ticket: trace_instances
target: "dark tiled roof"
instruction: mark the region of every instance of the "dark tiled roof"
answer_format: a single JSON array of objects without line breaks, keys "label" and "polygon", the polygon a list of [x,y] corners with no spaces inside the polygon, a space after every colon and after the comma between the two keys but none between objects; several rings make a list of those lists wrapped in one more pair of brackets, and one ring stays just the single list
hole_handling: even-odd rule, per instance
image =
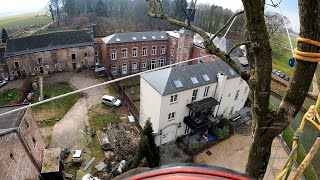
[{"label": "dark tiled roof", "polygon": [[7,57],[38,52],[64,48],[78,47],[85,46],[93,45],[93,35],[92,30],[82,30],[78,31],[59,32],[40,35],[30,36],[21,38],[11,39],[8,40],[5,53],[5,57]]},{"label": "dark tiled roof", "polygon": [[124,43],[136,42],[151,41],[155,41],[168,40],[168,36],[166,32],[167,31],[151,31],[149,32],[135,32],[117,33],[113,34],[102,39],[103,40],[105,44]]},{"label": "dark tiled roof", "polygon": [[[220,72],[228,76],[228,79],[239,77],[237,73],[231,69],[231,67],[222,61],[215,61],[211,62],[193,65],[175,67],[151,72],[140,75],[145,80],[156,90],[162,95],[166,95],[173,94],[178,92],[187,90],[214,83],[218,81],[217,74]],[[182,87],[177,88],[173,82],[177,80],[181,81]],[[193,84],[190,79],[190,77],[194,77],[198,80],[198,84]],[[210,80],[209,81],[205,81],[202,75],[207,74]]]},{"label": "dark tiled roof", "polygon": [[[0,134],[1,134],[8,131],[9,130],[13,129],[18,127],[18,124],[17,124],[20,117],[24,111],[25,110],[20,110],[22,111],[15,112],[2,116],[0,116]],[[4,107],[0,107],[0,114],[4,113],[5,112],[13,110],[19,108],[23,106],[25,106],[25,104],[20,104],[22,105],[8,106]]]}]

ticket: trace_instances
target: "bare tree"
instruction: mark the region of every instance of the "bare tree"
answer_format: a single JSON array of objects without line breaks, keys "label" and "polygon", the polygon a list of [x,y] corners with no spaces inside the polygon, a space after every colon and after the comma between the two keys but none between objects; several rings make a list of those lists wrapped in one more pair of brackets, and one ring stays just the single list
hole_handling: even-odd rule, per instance
[{"label": "bare tree", "polygon": [[[199,34],[204,40],[204,45],[208,53],[215,54],[228,64],[248,82],[253,96],[253,101],[252,105],[254,130],[253,142],[250,151],[246,169],[246,173],[250,176],[262,180],[266,171],[271,152],[271,147],[273,139],[281,133],[289,124],[294,118],[301,107],[308,91],[317,63],[314,63],[297,60],[293,74],[290,79],[288,88],[277,110],[272,110],[268,109],[269,104],[272,63],[271,48],[269,40],[269,36],[264,16],[265,0],[242,0],[243,4],[246,23],[246,37],[247,56],[250,67],[250,71],[244,71],[236,65],[229,55],[223,52],[214,45],[211,39],[204,30],[193,25],[173,18],[167,15],[163,9],[161,0],[149,0],[150,8],[148,15],[155,18],[162,19],[172,24],[189,29]],[[300,36],[306,38],[320,41],[320,21],[313,21],[320,18],[320,1],[298,0],[299,4],[300,24]],[[317,52],[317,47],[304,43],[298,43],[298,50],[306,52]]]}]

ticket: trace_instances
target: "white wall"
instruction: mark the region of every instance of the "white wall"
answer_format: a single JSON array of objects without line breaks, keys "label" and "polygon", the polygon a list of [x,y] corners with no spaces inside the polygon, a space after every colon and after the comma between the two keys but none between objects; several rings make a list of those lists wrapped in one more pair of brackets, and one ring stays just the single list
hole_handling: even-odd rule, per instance
[{"label": "white wall", "polygon": [[158,134],[159,126],[160,111],[161,101],[161,95],[148,83],[142,78],[140,78],[140,119],[139,123],[142,128],[143,128],[147,119],[150,118],[151,123],[152,122],[154,133]]}]

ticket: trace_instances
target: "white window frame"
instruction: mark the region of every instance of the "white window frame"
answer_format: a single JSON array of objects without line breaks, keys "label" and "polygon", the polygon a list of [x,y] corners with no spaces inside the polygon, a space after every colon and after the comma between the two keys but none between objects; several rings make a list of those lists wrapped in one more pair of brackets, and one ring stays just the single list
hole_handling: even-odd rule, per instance
[{"label": "white window frame", "polygon": [[152,46],[152,55],[157,55],[157,46]]},{"label": "white window frame", "polygon": [[230,110],[229,115],[232,115],[235,107],[234,105]]},{"label": "white window frame", "polygon": [[162,67],[166,65],[166,60],[164,58],[160,58],[159,61],[159,67]]},{"label": "white window frame", "polygon": [[177,112],[171,112],[173,113],[169,113],[168,116],[168,121],[173,121],[175,119],[176,113]]},{"label": "white window frame", "polygon": [[117,58],[117,50],[113,49],[112,51],[111,49],[111,60],[116,60]]},{"label": "white window frame", "polygon": [[173,46],[171,46],[171,56],[174,56],[175,47]]},{"label": "white window frame", "polygon": [[196,101],[197,100],[198,90],[199,89],[194,89],[192,95],[191,102]]},{"label": "white window frame", "polygon": [[[155,59],[151,59],[150,62],[150,69],[156,69],[157,67],[157,60]],[[154,68],[151,67],[154,65]]]},{"label": "white window frame", "polygon": [[[20,68],[20,64],[19,61],[14,61],[14,67],[16,68]],[[16,62],[18,65],[19,66],[16,66]]]},{"label": "white window frame", "polygon": [[205,87],[203,98],[204,97],[208,97],[208,93],[209,93],[210,86],[209,86]]},{"label": "white window frame", "polygon": [[98,56],[98,51],[95,51],[95,56]]},{"label": "white window frame", "polygon": [[142,62],[142,68],[146,68],[147,67],[146,63],[147,64],[146,62]]},{"label": "white window frame", "polygon": [[[117,73],[117,65],[111,65],[111,73]],[[112,70],[115,69],[115,71]]]},{"label": "white window frame", "polygon": [[142,56],[147,56],[148,48],[149,47],[142,47]]},{"label": "white window frame", "polygon": [[173,58],[170,58],[170,64],[174,64],[174,62]]},{"label": "white window frame", "polygon": [[137,47],[133,47],[132,50],[132,57],[137,57],[138,53],[138,48]]},{"label": "white window frame", "polygon": [[199,63],[203,63],[204,50],[200,50],[200,52]]},{"label": "white window frame", "polygon": [[161,45],[160,54],[165,54],[166,45]]},{"label": "white window frame", "polygon": [[132,70],[137,70],[138,66],[137,68],[138,64],[137,62],[132,62]]},{"label": "white window frame", "polygon": [[121,55],[122,59],[126,59],[128,56],[128,49],[126,48],[122,48],[121,51]]},{"label": "white window frame", "polygon": [[176,95],[172,95],[170,98],[170,104],[177,103],[178,101],[178,94],[174,94]]}]

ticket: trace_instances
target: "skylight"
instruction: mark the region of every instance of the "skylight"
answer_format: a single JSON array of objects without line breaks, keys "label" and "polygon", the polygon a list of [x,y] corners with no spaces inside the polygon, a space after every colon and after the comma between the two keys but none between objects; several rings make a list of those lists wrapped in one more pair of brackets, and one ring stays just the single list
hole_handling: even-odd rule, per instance
[{"label": "skylight", "polygon": [[177,89],[178,88],[183,87],[183,86],[180,80],[175,80],[174,83]]},{"label": "skylight", "polygon": [[152,36],[152,39],[155,39],[155,36]]},{"label": "skylight", "polygon": [[133,40],[136,40],[136,37],[132,37]]},{"label": "skylight", "polygon": [[162,40],[163,38],[164,40],[164,36],[160,36]]},{"label": "skylight", "polygon": [[199,83],[196,77],[194,76],[195,77],[190,77],[190,79],[192,82],[192,84],[198,84]]},{"label": "skylight", "polygon": [[210,81],[210,79],[207,74],[203,74],[202,76],[205,82],[206,80],[206,82],[209,81]]},{"label": "skylight", "polygon": [[235,72],[231,69],[229,69],[229,71],[231,75],[235,75]]},{"label": "skylight", "polygon": [[120,41],[120,39],[118,38],[116,38],[116,41]]},{"label": "skylight", "polygon": [[146,39],[146,37],[142,37],[142,39]]}]

